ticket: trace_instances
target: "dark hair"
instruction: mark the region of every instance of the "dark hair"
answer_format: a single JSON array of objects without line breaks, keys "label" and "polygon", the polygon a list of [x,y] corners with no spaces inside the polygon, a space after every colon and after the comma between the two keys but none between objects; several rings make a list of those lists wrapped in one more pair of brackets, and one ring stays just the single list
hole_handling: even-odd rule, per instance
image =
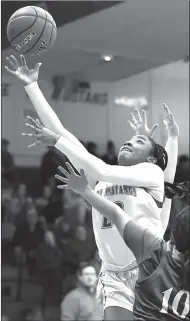
[{"label": "dark hair", "polygon": [[165,182],[165,197],[170,198],[168,199],[177,198],[182,198],[186,196],[186,195],[190,193],[190,182],[188,181],[185,182],[177,183],[172,184],[172,183]]},{"label": "dark hair", "polygon": [[189,291],[190,289],[190,273],[189,269],[190,265],[190,235],[189,231],[190,227],[190,206],[188,205],[179,213],[174,222],[174,224],[171,233],[171,242],[182,255],[182,261],[183,263],[181,267],[180,276],[180,280],[179,287],[182,289]]},{"label": "dark hair", "polygon": [[96,269],[93,264],[87,262],[84,262],[80,263],[80,264],[78,268],[77,273],[79,275],[81,275],[84,269],[89,267],[93,267],[95,270],[96,272]]},{"label": "dark hair", "polygon": [[[165,197],[171,199],[175,197],[183,198],[185,195],[189,193],[189,181],[185,182],[179,183],[178,184],[174,184],[166,182],[164,182],[165,192]],[[149,139],[152,144],[152,146],[151,155],[157,159],[156,165],[158,165],[163,171],[166,169],[168,162],[168,156],[166,150],[160,145],[156,143],[155,142],[152,138],[149,137]]]},{"label": "dark hair", "polygon": [[152,138],[148,137],[152,145],[151,156],[152,156],[157,159],[156,165],[160,167],[163,171],[166,169],[168,161],[168,156],[166,150],[160,145],[155,142]]}]

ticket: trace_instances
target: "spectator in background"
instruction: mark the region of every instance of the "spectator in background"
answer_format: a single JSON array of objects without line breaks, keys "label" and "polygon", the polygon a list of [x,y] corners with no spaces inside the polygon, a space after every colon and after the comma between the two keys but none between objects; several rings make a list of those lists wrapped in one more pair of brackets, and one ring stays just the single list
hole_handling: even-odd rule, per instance
[{"label": "spectator in background", "polygon": [[70,291],[75,285],[76,277],[76,272],[79,265],[81,261],[87,261],[93,258],[96,248],[94,237],[92,229],[87,226],[85,221],[86,215],[86,203],[80,197],[76,197],[77,193],[71,193],[68,189],[62,194],[63,206],[63,215],[56,220],[54,233],[55,233],[56,244],[57,244],[63,254],[62,266],[63,278],[63,294],[67,293],[69,289]]},{"label": "spectator in background", "polygon": [[[1,193],[1,221],[2,223],[5,219],[8,220],[13,219],[11,211],[11,204],[13,196],[13,191],[11,187],[3,188],[2,186]],[[8,216],[12,217],[8,219]]]},{"label": "spectator in background", "polygon": [[88,207],[86,203],[81,196],[70,190],[65,190],[62,195],[63,209],[64,214],[68,222],[74,227],[78,226],[81,222],[81,219],[84,223],[86,216],[86,211]]},{"label": "spectator in background", "polygon": [[43,321],[44,319],[40,310],[39,309],[27,308],[23,308],[25,309],[21,310],[19,318],[19,321]]},{"label": "spectator in background", "polygon": [[61,321],[70,320],[102,320],[103,312],[102,307],[97,301],[96,297],[96,293],[97,274],[95,268],[87,263],[82,263],[79,268],[77,275],[78,280],[78,284],[77,288],[68,293],[64,299],[61,305]]},{"label": "spectator in background", "polygon": [[89,153],[97,157],[99,157],[98,153],[97,152],[97,144],[93,142],[89,141],[88,143],[87,141],[86,147]]},{"label": "spectator in background", "polygon": [[94,237],[91,230],[89,230],[86,226],[82,225],[79,225],[76,229],[75,239],[75,243],[74,248],[76,253],[75,255],[76,261],[78,262],[78,266],[81,262],[87,261],[90,261],[95,255],[97,249]]},{"label": "spectator in background", "polygon": [[52,190],[50,186],[46,185],[43,188],[42,195],[36,199],[35,204],[37,208],[39,211],[40,212],[47,206],[52,195]]},{"label": "spectator in background", "polygon": [[58,166],[60,166],[60,164],[63,164],[63,160],[61,159],[60,155],[61,154],[56,152],[55,148],[51,147],[47,147],[47,151],[44,155],[42,159],[41,166],[41,180],[43,185],[45,185],[47,184],[50,177],[54,177],[54,176],[57,171]]},{"label": "spectator in background", "polygon": [[33,208],[34,209],[29,209],[26,214],[26,221],[22,225],[17,227],[13,238],[13,245],[16,261],[18,263],[20,263],[22,259],[24,253],[26,257],[26,264],[28,268],[29,275],[33,276],[36,270],[36,251],[39,245],[43,242],[45,233],[44,228],[41,223],[38,219],[37,211]]},{"label": "spectator in background", "polygon": [[15,226],[13,223],[14,221],[10,211],[10,193],[4,194],[6,192],[2,193],[2,204],[3,210],[2,208],[2,213],[4,213],[4,218],[1,227],[1,255],[2,263],[7,264],[11,264],[13,263],[12,258],[12,241],[15,231]]},{"label": "spectator in background", "polygon": [[101,267],[102,262],[100,257],[99,254],[98,250],[96,250],[94,257],[93,257],[91,261],[90,259],[90,263],[95,267],[98,274],[99,274]]},{"label": "spectator in background", "polygon": [[179,183],[182,182],[186,181],[189,177],[189,164],[190,160],[188,156],[186,155],[183,155],[179,156],[178,160],[178,164],[176,172],[175,182]]},{"label": "spectator in background", "polygon": [[15,166],[13,157],[9,151],[8,150],[9,142],[7,139],[3,138],[1,142],[1,166],[2,178],[6,181],[10,183],[14,183],[15,181]]},{"label": "spectator in background", "polygon": [[115,146],[113,142],[112,141],[108,141],[107,143],[106,152],[102,157],[102,159],[106,164],[113,165],[118,165],[117,156],[115,149]]},{"label": "spectator in background", "polygon": [[[83,211],[79,216],[81,206],[78,198],[73,195],[76,193],[68,193],[67,192],[62,194],[62,216],[57,219],[55,225],[55,231],[54,229],[56,242],[63,255],[62,263],[63,285],[63,296],[69,291],[75,287],[76,279],[75,277],[79,262],[77,248],[81,246],[79,245],[80,241],[76,239],[76,230],[80,220],[83,221],[84,219]],[[82,250],[84,253],[84,245]]]},{"label": "spectator in background", "polygon": [[18,226],[22,225],[26,220],[26,213],[28,209],[33,208],[34,204],[33,205],[33,200],[29,195],[28,197],[27,189],[26,185],[21,183],[16,187],[14,192],[13,193],[13,198],[11,204],[11,211],[15,218],[15,225]]}]

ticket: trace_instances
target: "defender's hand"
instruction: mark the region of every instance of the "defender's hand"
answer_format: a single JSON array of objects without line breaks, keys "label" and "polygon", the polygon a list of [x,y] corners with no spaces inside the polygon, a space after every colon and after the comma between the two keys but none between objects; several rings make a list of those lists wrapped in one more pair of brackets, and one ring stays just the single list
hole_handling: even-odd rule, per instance
[{"label": "defender's hand", "polygon": [[178,137],[179,135],[179,128],[176,121],[175,120],[174,116],[173,115],[167,105],[164,103],[163,105],[164,109],[164,113],[165,119],[163,121],[168,134],[168,137]]},{"label": "defender's hand", "polygon": [[142,113],[142,117],[138,109],[135,109],[135,115],[132,113],[131,112],[132,117],[132,121],[128,121],[132,129],[135,131],[136,135],[144,135],[152,138],[153,137],[158,126],[158,124],[155,124],[151,129],[148,127],[147,120],[147,116],[145,111],[143,109]]},{"label": "defender's hand", "polygon": [[[7,71],[9,73],[13,75],[25,83],[25,85],[28,85],[38,80],[39,71],[42,64],[43,63],[37,63],[34,69],[29,69],[26,63],[25,57],[22,55],[20,55],[20,64],[18,61],[12,54],[11,56],[6,58],[6,59],[8,63],[9,67],[5,66],[5,68]],[[11,69],[8,68],[10,67]]]},{"label": "defender's hand", "polygon": [[76,174],[76,173],[71,165],[67,162],[66,165],[68,169],[68,171],[67,171],[63,168],[60,165],[58,168],[62,173],[65,177],[63,177],[59,175],[55,175],[56,178],[62,182],[66,184],[67,185],[58,185],[57,187],[60,189],[71,189],[75,192],[79,194],[82,194],[88,186],[88,182],[84,172],[83,170],[80,171],[80,175]]},{"label": "defender's hand", "polygon": [[32,129],[33,133],[22,133],[23,136],[33,137],[37,140],[35,142],[28,146],[28,148],[30,148],[42,143],[46,145],[47,146],[54,146],[57,142],[59,140],[60,136],[52,132],[48,129],[42,126],[37,118],[36,122],[32,117],[28,116],[27,115],[27,120],[28,120],[33,124],[26,123],[25,125],[31,129]]}]

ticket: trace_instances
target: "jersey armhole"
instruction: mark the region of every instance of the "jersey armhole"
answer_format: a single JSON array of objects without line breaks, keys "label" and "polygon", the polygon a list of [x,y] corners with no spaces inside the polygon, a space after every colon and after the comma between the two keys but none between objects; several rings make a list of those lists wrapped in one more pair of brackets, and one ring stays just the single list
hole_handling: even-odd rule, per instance
[{"label": "jersey armhole", "polygon": [[[158,265],[154,270],[148,277],[140,278],[141,279],[137,282],[140,284],[146,282],[150,282],[159,274],[160,270],[161,270],[166,258],[167,248],[167,242],[165,242],[164,240],[160,243],[162,248],[161,251],[161,257],[160,261]],[[160,248],[157,248],[151,253],[149,257],[145,258],[144,260],[140,262],[139,267],[139,272],[140,274],[141,265],[144,264],[145,264],[146,260],[151,259],[154,252],[158,250]]]},{"label": "jersey armhole", "polygon": [[163,206],[164,201],[165,197],[165,193],[164,196],[163,200],[161,203],[160,198],[161,197],[157,197],[155,192],[154,191],[154,190],[146,188],[144,188],[145,191],[150,194],[151,198],[152,197],[156,204],[158,208],[162,208]]}]

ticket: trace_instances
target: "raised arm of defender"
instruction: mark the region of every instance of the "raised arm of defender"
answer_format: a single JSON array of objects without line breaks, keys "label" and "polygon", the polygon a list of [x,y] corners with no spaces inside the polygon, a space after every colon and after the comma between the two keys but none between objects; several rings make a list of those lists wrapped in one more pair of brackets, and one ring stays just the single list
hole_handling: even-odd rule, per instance
[{"label": "raised arm of defender", "polygon": [[[178,143],[179,129],[177,124],[172,114],[166,104],[163,104],[164,110],[164,124],[166,128],[168,139],[166,144],[165,149],[168,155],[168,163],[166,168],[164,172],[164,178],[165,182],[173,183],[175,175],[177,163],[178,155]],[[157,127],[155,124],[150,130],[147,123],[146,111],[143,111],[142,115],[137,111],[135,111],[135,114],[132,114],[132,121],[128,121],[130,125],[137,135],[141,134],[146,136],[153,137],[154,134]],[[162,209],[161,214],[161,218],[163,229],[164,234],[168,224],[170,214],[171,206],[171,199],[165,198]]]}]

